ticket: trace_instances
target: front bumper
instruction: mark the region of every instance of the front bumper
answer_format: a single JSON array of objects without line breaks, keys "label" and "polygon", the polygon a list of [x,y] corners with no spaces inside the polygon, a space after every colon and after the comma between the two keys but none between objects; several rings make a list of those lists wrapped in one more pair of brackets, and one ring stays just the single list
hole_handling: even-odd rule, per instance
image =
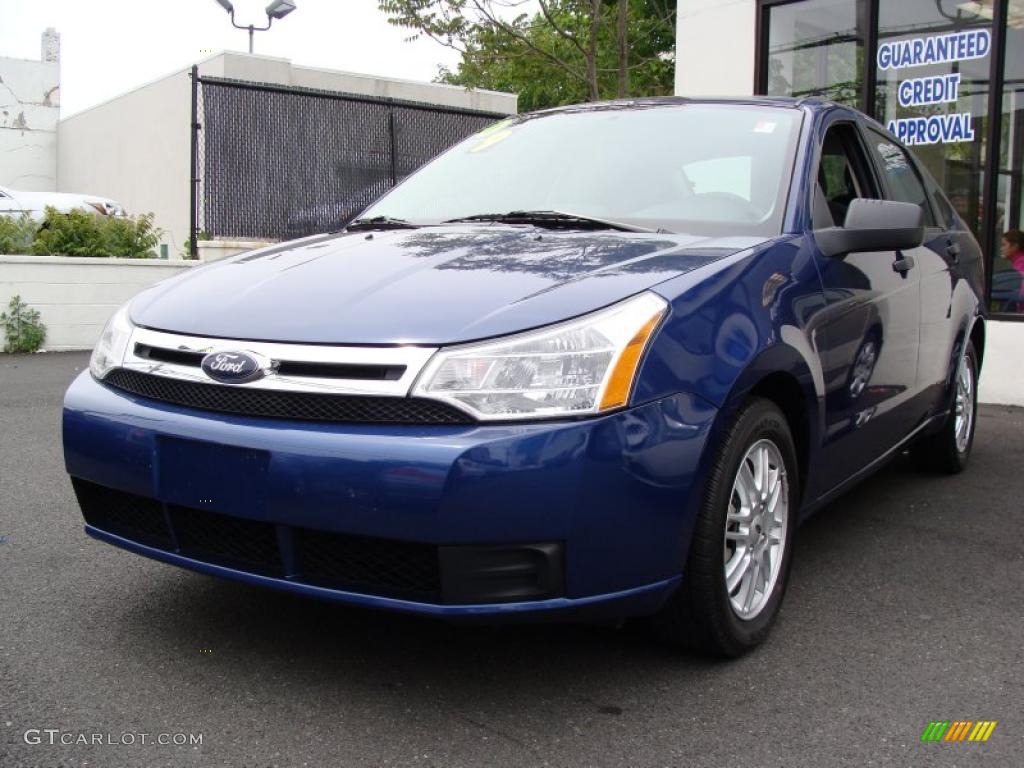
[{"label": "front bumper", "polygon": [[[451,426],[320,424],[230,416],[170,406],[112,390],[84,372],[68,388],[64,410],[65,465],[78,486],[96,487],[134,499],[168,529],[151,535],[106,524],[107,516],[93,517],[85,530],[92,536],[149,557],[202,572],[365,606],[452,617],[544,614],[622,617],[653,612],[679,582],[700,490],[697,470],[716,410],[699,399],[681,394],[595,419],[530,424]],[[442,583],[452,560],[443,553],[540,548],[554,553],[558,574],[538,599],[517,599],[515,590],[479,603],[445,593],[410,593],[313,577],[307,540],[315,543],[317,557],[332,557],[366,543],[374,553],[386,552],[388,567],[406,570],[407,559],[436,566]],[[182,520],[205,531],[205,545],[190,548],[195,530],[182,528]],[[275,565],[266,568],[252,552],[263,552]]]}]

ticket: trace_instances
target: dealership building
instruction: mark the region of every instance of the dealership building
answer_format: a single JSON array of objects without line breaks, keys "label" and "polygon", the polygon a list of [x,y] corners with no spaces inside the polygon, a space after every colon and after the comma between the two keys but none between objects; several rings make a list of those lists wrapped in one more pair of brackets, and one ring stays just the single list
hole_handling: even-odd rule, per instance
[{"label": "dealership building", "polygon": [[983,247],[986,257],[987,299],[994,322],[990,323],[983,385],[996,402],[1020,402],[1024,394],[1024,364],[1020,363],[1024,340],[1024,314],[1023,275],[999,254],[1002,231],[1024,228],[1022,160],[1024,156],[1024,0],[678,0],[676,92],[685,96],[735,96],[756,94],[823,97],[858,108],[885,125],[908,145],[933,175]]}]

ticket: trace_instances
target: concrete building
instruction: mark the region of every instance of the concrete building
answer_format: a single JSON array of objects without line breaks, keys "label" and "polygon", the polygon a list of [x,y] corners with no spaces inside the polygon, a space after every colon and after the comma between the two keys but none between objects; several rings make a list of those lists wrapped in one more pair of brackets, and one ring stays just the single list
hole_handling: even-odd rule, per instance
[{"label": "concrete building", "polygon": [[0,185],[31,191],[55,191],[57,187],[57,137],[60,101],[60,41],[58,33],[51,28],[42,33],[40,61],[0,57]]}]

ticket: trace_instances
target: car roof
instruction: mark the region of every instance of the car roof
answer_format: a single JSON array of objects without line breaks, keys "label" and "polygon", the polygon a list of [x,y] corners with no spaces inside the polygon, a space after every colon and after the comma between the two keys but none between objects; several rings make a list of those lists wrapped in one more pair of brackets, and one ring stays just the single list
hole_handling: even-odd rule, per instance
[{"label": "car roof", "polygon": [[521,121],[552,115],[607,111],[624,111],[646,109],[654,107],[702,104],[729,106],[756,106],[805,110],[819,116],[834,111],[841,111],[864,124],[878,130],[903,146],[891,133],[885,125],[853,107],[817,96],[800,96],[689,97],[677,96],[642,97],[582,103],[556,107],[515,115],[511,119]]},{"label": "car roof", "polygon": [[733,105],[740,106],[765,106],[797,109],[802,108],[822,109],[833,107],[856,111],[850,107],[815,96],[800,97],[784,96],[707,97],[662,96],[664,97],[642,97],[591,102],[555,107],[524,114],[523,116],[595,111],[640,109],[661,106],[679,106],[693,104]]}]

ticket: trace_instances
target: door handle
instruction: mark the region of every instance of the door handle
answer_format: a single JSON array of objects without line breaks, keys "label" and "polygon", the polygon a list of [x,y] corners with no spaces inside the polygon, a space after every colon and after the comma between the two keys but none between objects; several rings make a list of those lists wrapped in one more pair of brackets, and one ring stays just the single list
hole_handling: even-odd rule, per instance
[{"label": "door handle", "polygon": [[946,249],[946,252],[950,258],[951,257],[954,262],[958,262],[961,249],[959,244],[954,242],[949,242]]},{"label": "door handle", "polygon": [[913,257],[901,254],[893,263],[893,270],[899,273],[905,277],[907,272],[913,267],[915,263]]}]

